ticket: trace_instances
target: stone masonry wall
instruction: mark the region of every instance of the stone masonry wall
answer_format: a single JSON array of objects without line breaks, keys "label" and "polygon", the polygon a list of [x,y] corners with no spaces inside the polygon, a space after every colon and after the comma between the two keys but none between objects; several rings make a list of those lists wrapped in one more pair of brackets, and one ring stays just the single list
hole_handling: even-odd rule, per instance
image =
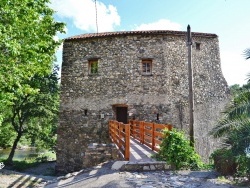
[{"label": "stone masonry wall", "polygon": [[[188,93],[187,50],[185,35],[165,35],[143,34],[131,35],[127,34],[113,37],[108,36],[104,37],[88,38],[80,40],[67,40],[64,42],[61,84],[61,93],[60,124],[58,128],[57,161],[57,170],[68,172],[81,169],[88,166],[84,160],[89,143],[110,143],[108,132],[108,121],[115,118],[115,113],[112,105],[126,105],[128,109],[129,118],[134,118],[146,121],[155,121],[159,113],[159,123],[169,123],[176,127],[184,130],[188,133],[189,128]],[[220,64],[219,44],[217,37],[205,37],[193,36],[193,52],[194,94],[195,105],[194,110],[195,133],[196,149],[205,161],[214,148],[216,143],[208,136],[208,132],[214,125],[225,105],[229,99],[229,92],[227,84],[222,74]],[[141,60],[145,58],[152,58],[152,75],[146,76],[141,74]],[[97,75],[90,75],[88,69],[88,59],[98,58],[99,69]],[[196,43],[200,43],[200,50],[196,50]]]}]

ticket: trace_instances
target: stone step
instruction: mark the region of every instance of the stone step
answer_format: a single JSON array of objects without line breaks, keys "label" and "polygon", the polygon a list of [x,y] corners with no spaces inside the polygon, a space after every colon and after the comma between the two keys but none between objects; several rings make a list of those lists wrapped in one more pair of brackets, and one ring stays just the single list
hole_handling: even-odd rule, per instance
[{"label": "stone step", "polygon": [[121,161],[117,161],[112,165],[112,169],[114,170],[127,171],[152,171],[167,170],[171,170],[170,165],[167,165],[166,162],[159,161],[153,162],[139,162]]}]

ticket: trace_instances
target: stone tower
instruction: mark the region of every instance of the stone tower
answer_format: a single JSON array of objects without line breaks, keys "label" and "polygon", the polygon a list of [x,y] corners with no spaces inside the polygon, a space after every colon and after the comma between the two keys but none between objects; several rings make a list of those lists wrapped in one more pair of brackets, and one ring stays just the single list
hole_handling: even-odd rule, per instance
[{"label": "stone tower", "polygon": [[[87,148],[94,143],[110,143],[108,132],[108,121],[113,118],[126,123],[131,118],[147,121],[172,124],[176,128],[183,129],[188,133],[189,129],[188,92],[188,78],[187,57],[186,32],[160,30],[162,31],[130,31],[93,34],[85,34],[71,37],[64,40],[61,85],[60,123],[58,127],[57,160],[57,171],[70,172],[91,165],[95,158],[86,159],[88,155]],[[221,71],[218,36],[214,34],[200,33],[192,33],[193,39],[192,51],[194,82],[194,125],[195,147],[204,160],[208,159],[216,144],[210,137],[208,133],[214,125],[229,98],[229,89]]]}]

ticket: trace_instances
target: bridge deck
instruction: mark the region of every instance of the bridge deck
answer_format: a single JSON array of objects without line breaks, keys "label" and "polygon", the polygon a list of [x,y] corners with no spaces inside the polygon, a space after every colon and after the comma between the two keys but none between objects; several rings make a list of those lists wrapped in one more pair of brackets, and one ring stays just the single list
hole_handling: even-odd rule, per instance
[{"label": "bridge deck", "polygon": [[141,144],[136,140],[131,137],[130,140],[130,157],[129,161],[132,162],[156,162],[156,160],[150,157],[155,154],[156,154],[156,152],[151,150],[150,148],[145,145]]}]

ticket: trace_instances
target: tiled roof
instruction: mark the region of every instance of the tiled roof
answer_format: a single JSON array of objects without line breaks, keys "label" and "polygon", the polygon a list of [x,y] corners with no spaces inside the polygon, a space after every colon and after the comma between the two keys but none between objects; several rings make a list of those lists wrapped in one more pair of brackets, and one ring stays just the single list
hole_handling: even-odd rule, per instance
[{"label": "tiled roof", "polygon": [[[124,31],[112,32],[94,33],[83,34],[70,37],[65,39],[65,41],[77,40],[93,38],[109,37],[118,36],[144,35],[158,35],[156,34],[166,35],[185,36],[186,34],[187,33],[183,31],[179,31],[161,30],[149,30],[145,31]],[[214,38],[218,36],[216,34],[192,32],[192,36],[197,37],[203,37]]]}]

